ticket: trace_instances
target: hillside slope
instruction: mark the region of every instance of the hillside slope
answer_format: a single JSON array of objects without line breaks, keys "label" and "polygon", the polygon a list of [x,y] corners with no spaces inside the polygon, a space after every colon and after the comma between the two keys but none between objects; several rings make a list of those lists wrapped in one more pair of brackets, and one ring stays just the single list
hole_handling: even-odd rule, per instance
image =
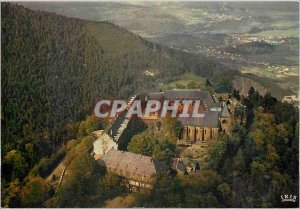
[{"label": "hillside slope", "polygon": [[[1,41],[2,51],[2,75],[1,79],[2,95],[2,156],[12,149],[25,149],[25,143],[32,143],[37,156],[49,155],[57,145],[74,136],[70,132],[69,127],[84,119],[86,115],[91,113],[95,102],[101,97],[127,97],[134,92],[149,89],[158,89],[158,82],[168,82],[172,77],[187,72],[213,79],[220,75],[231,75],[235,72],[223,67],[219,64],[202,56],[174,50],[147,41],[122,28],[107,22],[96,22],[61,16],[51,13],[30,10],[18,5],[7,3],[1,3],[2,37]],[[151,70],[157,74],[153,77],[144,75],[145,70]]]}]

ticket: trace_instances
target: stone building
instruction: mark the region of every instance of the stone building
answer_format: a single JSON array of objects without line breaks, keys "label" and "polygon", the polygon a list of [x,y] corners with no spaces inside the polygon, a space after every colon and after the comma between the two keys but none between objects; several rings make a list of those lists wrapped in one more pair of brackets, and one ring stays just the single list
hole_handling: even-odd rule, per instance
[{"label": "stone building", "polygon": [[228,135],[231,135],[231,133],[233,122],[233,115],[229,109],[228,108],[225,102],[224,105],[222,109],[220,117],[221,127],[222,132]]},{"label": "stone building", "polygon": [[94,157],[95,159],[99,159],[102,156],[107,152],[110,150],[117,150],[118,148],[118,143],[114,140],[113,140],[111,136],[105,132],[103,132],[93,143],[93,147]]},{"label": "stone building", "polygon": [[[216,103],[215,99],[217,98],[213,95],[212,95],[207,91],[202,90],[198,89],[176,89],[172,90],[168,90],[163,92],[157,92],[149,93],[145,95],[145,100],[144,105],[142,105],[143,109],[145,108],[148,100],[156,100],[161,102],[161,105],[164,101],[165,100],[169,100],[169,105],[173,105],[171,104],[176,100],[180,100],[177,114],[178,114],[182,113],[184,105],[182,102],[184,100],[200,100],[199,112],[200,111],[209,110],[213,107],[212,111],[214,111],[218,109],[218,103]],[[144,116],[144,114],[142,119],[146,122],[152,121],[154,120],[158,120],[161,112],[161,110],[157,110],[159,111],[152,113],[147,117]],[[192,114],[194,107],[194,103],[190,105],[189,104],[188,113],[188,114]]]},{"label": "stone building", "polygon": [[[196,144],[200,145],[204,147],[212,140],[218,140],[219,132],[222,131],[226,134],[231,134],[231,130],[233,119],[232,113],[228,109],[224,102],[220,102],[216,99],[216,95],[212,95],[207,91],[196,89],[182,89],[176,90],[170,90],[163,92],[150,93],[145,96],[143,101],[142,108],[146,106],[148,100],[157,100],[161,102],[168,100],[171,102],[175,100],[200,100],[200,106],[198,112],[204,113],[204,117],[195,118],[191,117],[187,118],[179,118],[184,127],[183,129],[181,138],[178,142],[181,144],[189,145]],[[111,121],[109,126],[102,132],[97,134],[96,139],[94,142],[94,156],[96,160],[111,150],[116,150],[120,149],[120,144],[125,141],[124,138],[126,131],[131,129],[133,119],[125,117],[126,110]],[[160,110],[147,117],[141,117],[144,122],[151,123],[159,121],[160,117]],[[135,95],[128,101],[127,110],[137,97],[142,97],[139,95]],[[182,103],[180,103],[178,110],[179,115],[183,109]],[[188,113],[191,114],[193,110],[193,103],[189,107]]]},{"label": "stone building", "polygon": [[219,135],[220,128],[219,113],[217,112],[208,111],[204,111],[204,117],[196,118],[191,117],[187,118],[179,118],[183,126],[182,139],[181,143],[186,144],[194,144],[196,143],[202,145],[206,145],[212,140],[217,140]]},{"label": "stone building", "polygon": [[189,173],[195,173],[200,171],[200,165],[198,161],[197,160],[193,160],[188,158],[174,158],[172,164],[172,169],[178,172],[176,173],[179,174],[185,174],[185,175]]},{"label": "stone building", "polygon": [[298,95],[291,95],[289,96],[284,96],[282,100],[282,102],[285,102],[289,104],[293,104],[295,106],[299,106],[299,99]]},{"label": "stone building", "polygon": [[[124,117],[126,116],[126,111],[122,112],[117,117],[112,119],[106,129],[100,132],[99,131],[95,132],[94,133],[95,140],[93,143],[93,150],[94,158],[97,159],[104,155],[106,153],[111,150],[117,150],[119,149],[120,141],[122,141],[124,137],[123,136],[125,135],[126,129],[130,128],[131,122],[131,118]],[[132,97],[131,97],[127,105],[127,109],[128,109],[135,99],[136,95]]]},{"label": "stone building", "polygon": [[106,167],[107,170],[116,174],[123,177],[123,183],[132,191],[136,191],[141,188],[149,189],[153,188],[153,181],[156,174],[165,172],[169,173],[169,167],[155,158],[129,152],[115,150],[111,150],[106,153],[99,159],[97,161],[100,165]]}]

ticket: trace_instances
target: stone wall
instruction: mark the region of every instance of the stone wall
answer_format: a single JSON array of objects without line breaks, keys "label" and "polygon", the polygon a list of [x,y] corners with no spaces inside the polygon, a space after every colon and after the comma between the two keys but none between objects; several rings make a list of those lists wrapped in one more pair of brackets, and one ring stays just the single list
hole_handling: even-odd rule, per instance
[{"label": "stone wall", "polygon": [[188,126],[184,126],[183,136],[183,140],[184,140],[191,143],[191,144],[198,143],[206,143],[212,140],[217,140],[219,135],[219,128],[202,127]]}]

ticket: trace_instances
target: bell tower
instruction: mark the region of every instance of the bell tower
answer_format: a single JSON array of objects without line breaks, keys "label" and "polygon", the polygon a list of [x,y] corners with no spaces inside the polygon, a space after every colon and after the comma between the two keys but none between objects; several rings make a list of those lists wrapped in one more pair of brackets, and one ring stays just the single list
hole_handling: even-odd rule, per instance
[{"label": "bell tower", "polygon": [[228,135],[232,135],[231,134],[233,119],[232,113],[230,112],[225,102],[224,101],[220,117],[220,120],[222,132]]}]

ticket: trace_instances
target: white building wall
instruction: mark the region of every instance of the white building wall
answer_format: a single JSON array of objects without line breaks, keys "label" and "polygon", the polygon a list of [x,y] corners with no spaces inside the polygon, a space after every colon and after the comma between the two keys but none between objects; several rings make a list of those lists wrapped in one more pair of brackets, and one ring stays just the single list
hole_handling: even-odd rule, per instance
[{"label": "white building wall", "polygon": [[118,150],[118,144],[111,138],[105,133],[101,135],[93,142],[93,150],[96,158],[100,157],[106,153],[110,150],[115,149],[113,150]]},{"label": "white building wall", "polygon": [[102,142],[101,138],[98,138],[97,140],[93,142],[93,146],[94,150],[93,150],[95,154],[99,155],[103,155],[103,149]]}]

